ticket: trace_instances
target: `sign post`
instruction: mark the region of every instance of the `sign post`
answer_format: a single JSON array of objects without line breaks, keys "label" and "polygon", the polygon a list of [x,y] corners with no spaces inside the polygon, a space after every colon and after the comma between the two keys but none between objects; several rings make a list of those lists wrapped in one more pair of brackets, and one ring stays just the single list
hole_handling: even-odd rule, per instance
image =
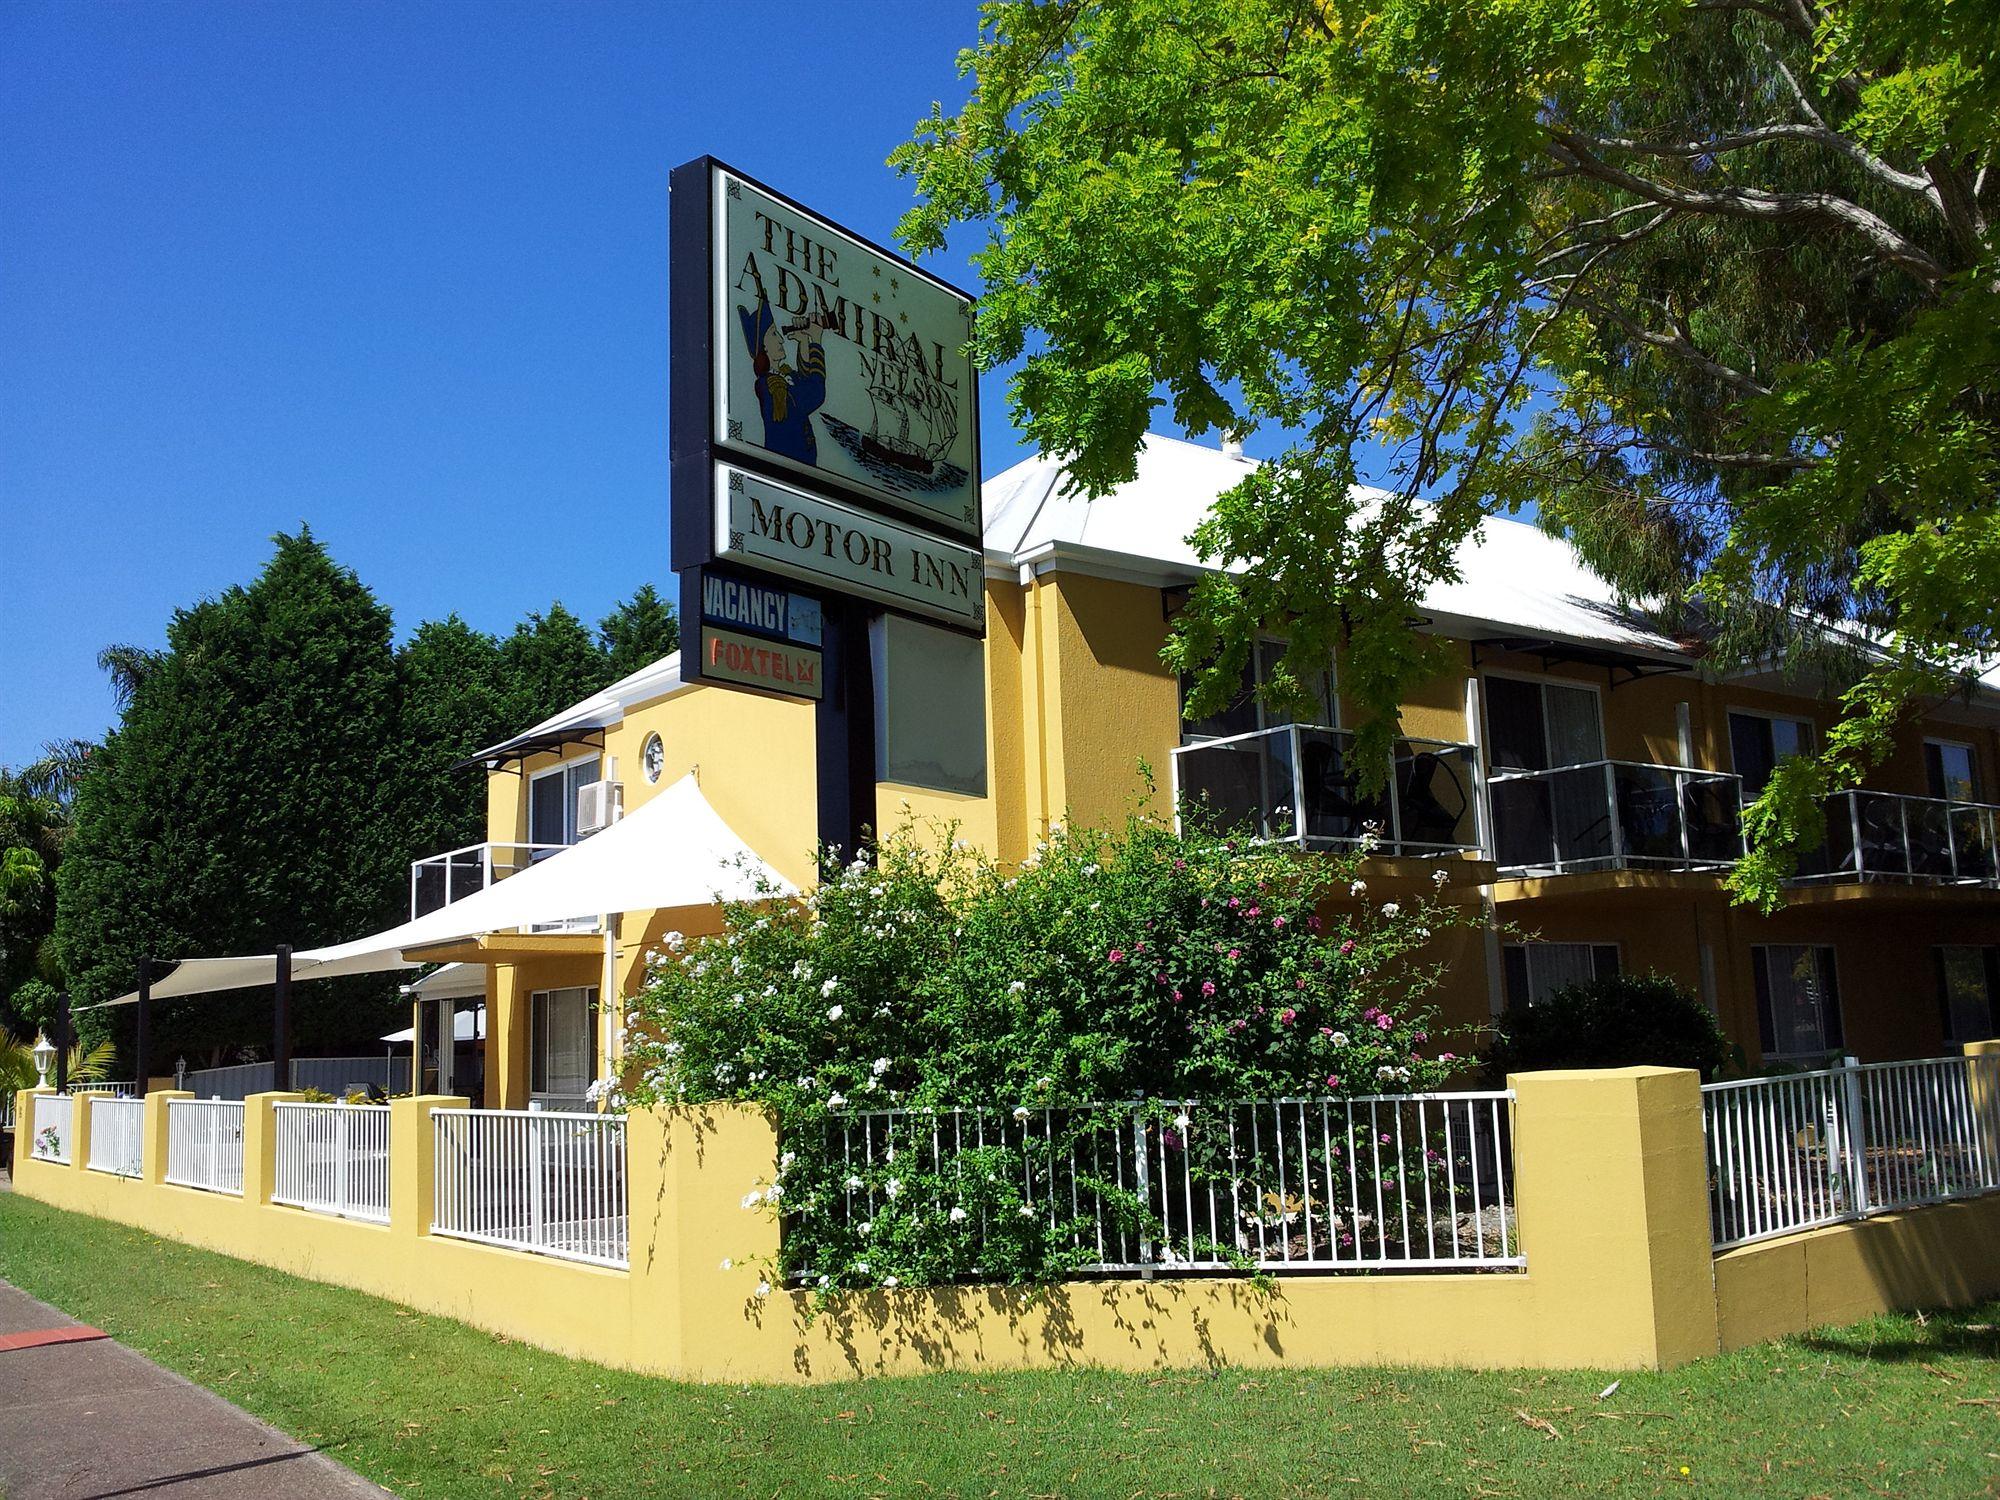
[{"label": "sign post", "polygon": [[814,701],[821,845],[853,857],[874,819],[876,694],[869,637],[871,619],[890,611],[982,638],[985,628],[976,369],[968,352],[972,299],[904,259],[706,156],[670,174],[671,462],[672,564],[680,579],[683,680]]}]

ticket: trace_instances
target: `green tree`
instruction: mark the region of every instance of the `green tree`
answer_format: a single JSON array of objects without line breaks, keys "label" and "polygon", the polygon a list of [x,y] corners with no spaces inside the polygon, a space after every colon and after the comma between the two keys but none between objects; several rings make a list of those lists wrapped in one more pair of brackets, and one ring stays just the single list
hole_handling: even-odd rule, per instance
[{"label": "green tree", "polygon": [[90,749],[77,741],[49,745],[43,758],[17,771],[0,767],[0,1034],[26,1039],[47,1019],[49,984],[56,974],[50,940],[56,912],[56,876],[70,828],[70,797]]},{"label": "green tree", "polygon": [[679,627],[674,608],[662,598],[651,583],[645,583],[630,598],[618,604],[599,623],[599,639],[608,661],[612,681],[623,678],[679,648]]},{"label": "green tree", "polygon": [[505,686],[508,721],[514,731],[522,730],[608,685],[613,679],[608,657],[582,621],[558,601],[545,613],[531,612],[500,645],[502,680]]},{"label": "green tree", "polygon": [[[164,652],[134,683],[119,726],[91,761],[76,794],[74,827],[57,874],[56,945],[76,1002],[87,1003],[129,989],[139,956],[258,953],[281,941],[304,946],[352,938],[399,917],[405,902],[402,765],[397,670],[388,611],[306,531],[277,537],[275,554],[254,582],[174,614]],[[269,1035],[268,992],[219,993],[161,1005],[154,1065],[180,1052],[214,1056]],[[300,986],[293,1003],[300,1045],[370,1038],[400,1013],[387,980]],[[97,1023],[129,1028],[129,1015],[98,1012]]]},{"label": "green tree", "polygon": [[[1127,478],[1156,407],[1191,431],[1281,429],[1292,445],[1223,498],[1195,541],[1219,565],[1178,619],[1170,657],[1201,677],[1189,711],[1203,713],[1235,687],[1248,645],[1266,623],[1288,624],[1293,646],[1268,695],[1297,708],[1306,669],[1342,644],[1365,750],[1383,765],[1402,693],[1436,658],[1406,623],[1482,516],[1530,505],[1635,600],[1693,617],[1721,666],[1787,650],[1801,666],[1844,647],[1844,716],[1817,759],[1788,764],[1751,810],[1738,892],[1771,905],[1798,849],[1820,837],[1817,800],[1878,762],[1909,706],[1950,689],[2000,647],[2000,514],[1993,407],[1999,382],[2000,30],[1991,5],[1928,0],[1645,0],[1603,8],[1562,0],[1216,0],[1012,0],[987,6],[966,107],[933,117],[895,157],[922,195],[902,231],[914,250],[935,250],[958,223],[988,224],[977,350],[990,364],[1023,358],[1009,392],[1018,422],[1093,494]],[[1383,452],[1390,493],[1356,491],[1357,449]]]},{"label": "green tree", "polygon": [[478,842],[485,838],[486,802],[484,779],[475,769],[454,769],[465,757],[526,725],[513,721],[499,642],[454,615],[421,625],[397,655],[401,705],[400,781],[407,795],[402,832],[405,858],[415,859]]}]

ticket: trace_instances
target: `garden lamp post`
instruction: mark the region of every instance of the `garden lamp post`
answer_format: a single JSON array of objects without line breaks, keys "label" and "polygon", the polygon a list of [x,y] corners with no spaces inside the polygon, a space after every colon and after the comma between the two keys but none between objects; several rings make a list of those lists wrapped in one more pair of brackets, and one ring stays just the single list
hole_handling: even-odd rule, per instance
[{"label": "garden lamp post", "polygon": [[45,1032],[39,1032],[32,1050],[32,1057],[39,1076],[37,1087],[46,1089],[49,1085],[49,1073],[56,1056],[56,1048],[48,1039]]}]

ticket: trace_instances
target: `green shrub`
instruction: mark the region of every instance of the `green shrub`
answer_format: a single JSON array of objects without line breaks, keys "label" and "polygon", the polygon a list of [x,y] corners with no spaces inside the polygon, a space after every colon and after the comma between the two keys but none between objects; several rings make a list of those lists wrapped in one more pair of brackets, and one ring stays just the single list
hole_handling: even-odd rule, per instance
[{"label": "green shrub", "polygon": [[1709,1010],[1696,996],[1671,979],[1656,975],[1617,975],[1594,979],[1560,989],[1529,1007],[1512,1009],[1498,1022],[1496,1039],[1487,1052],[1487,1075],[1498,1087],[1507,1073],[1540,1069],[1595,1068],[1650,1065],[1693,1068],[1706,1079],[1713,1078],[1730,1060],[1730,1047]]},{"label": "green shrub", "polygon": [[[1060,829],[1012,874],[950,839],[893,838],[801,899],[730,906],[721,936],[689,942],[670,933],[628,1015],[622,1104],[758,1101],[775,1111],[784,1148],[778,1179],[746,1185],[745,1207],[785,1214],[782,1274],[842,1286],[935,1282],[973,1274],[999,1281],[1048,1280],[1078,1261],[1067,1214],[1026,1199],[1019,1144],[936,1154],[925,1149],[929,1116],[916,1116],[900,1155],[849,1148],[873,1110],[987,1110],[1002,1136],[1032,1117],[1058,1152],[1132,1116],[1133,1099],[1230,1101],[1436,1089],[1454,1069],[1423,1001],[1438,975],[1422,951],[1435,929],[1464,918],[1434,899],[1359,904],[1322,916],[1334,893],[1365,898],[1356,856],[1338,858],[1210,835],[1184,837],[1160,821],[1134,817],[1120,833]],[[1175,1149],[1187,1125],[1172,1104],[1154,1103],[1151,1141]],[[844,1210],[847,1195],[867,1193],[884,1205],[862,1224]]]}]

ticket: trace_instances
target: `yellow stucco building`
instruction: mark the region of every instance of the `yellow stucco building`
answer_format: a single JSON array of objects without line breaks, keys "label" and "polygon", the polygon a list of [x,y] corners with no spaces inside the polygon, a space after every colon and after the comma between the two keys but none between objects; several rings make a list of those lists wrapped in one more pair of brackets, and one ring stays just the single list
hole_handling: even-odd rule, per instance
[{"label": "yellow stucco building", "polygon": [[[1445,640],[1454,664],[1403,705],[1404,742],[1388,794],[1364,795],[1347,761],[1339,661],[1330,662],[1318,724],[1273,724],[1252,695],[1207,723],[1182,718],[1180,684],[1159,658],[1174,608],[1203,569],[1183,538],[1248,462],[1240,454],[1152,436],[1132,483],[1093,503],[1066,491],[1055,463],[1030,459],[986,484],[987,639],[962,668],[983,673],[983,792],[972,794],[880,781],[877,826],[940,817],[1003,861],[1019,860],[1055,822],[1118,820],[1154,772],[1160,809],[1177,792],[1316,848],[1350,845],[1370,823],[1380,831],[1369,880],[1376,899],[1446,870],[1448,895],[1477,907],[1481,921],[1451,934],[1450,979],[1437,999],[1447,1022],[1467,1032],[1571,979],[1614,970],[1668,974],[1704,997],[1752,1067],[1854,1053],[1866,1060],[1932,1056],[1993,1032],[2000,991],[2000,878],[1989,786],[2000,750],[2000,683],[1986,682],[1910,722],[1898,753],[1869,784],[1829,806],[1829,843],[1773,917],[1732,905],[1722,881],[1739,848],[1735,814],[1784,754],[1816,744],[1838,712],[1830,688],[1771,675],[1704,673],[1697,649],[1624,609],[1562,544],[1523,524],[1490,519],[1460,557],[1461,580],[1432,591],[1420,627]],[[629,813],[686,774],[749,847],[796,883],[810,879],[816,823],[813,704],[684,681],[672,655],[487,752],[489,846],[418,862],[411,885],[419,908],[499,877],[583,836],[614,799]],[[472,939],[409,955],[462,963],[417,990],[427,1090],[473,1092],[495,1107],[573,1101],[603,1072],[613,1023],[601,995],[628,992],[660,932],[713,919],[688,909]],[[484,1008],[485,1028],[456,1024],[453,1015]]]}]

